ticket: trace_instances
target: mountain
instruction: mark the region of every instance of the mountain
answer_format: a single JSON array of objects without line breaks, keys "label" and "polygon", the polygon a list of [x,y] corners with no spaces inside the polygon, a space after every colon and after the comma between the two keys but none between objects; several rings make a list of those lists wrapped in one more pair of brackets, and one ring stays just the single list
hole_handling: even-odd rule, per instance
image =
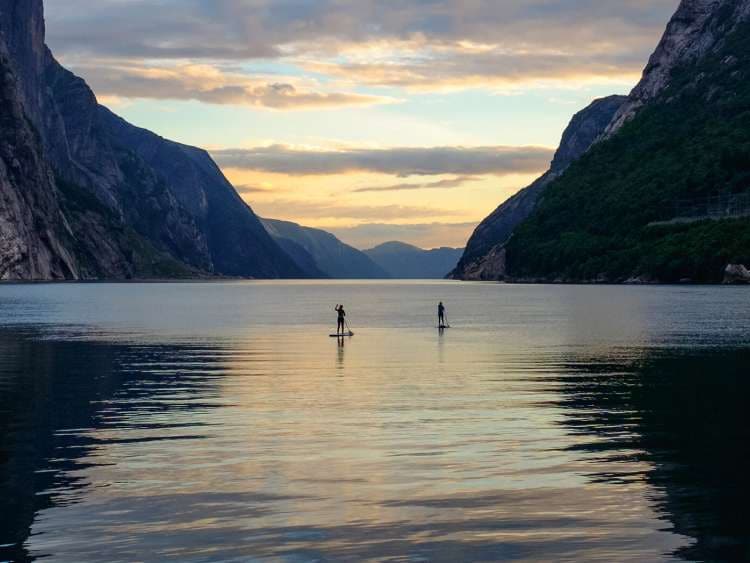
[{"label": "mountain", "polygon": [[269,232],[277,243],[294,261],[299,268],[303,271],[306,278],[315,279],[324,279],[332,277],[319,268],[315,258],[305,247],[289,238],[280,237],[276,237]]},{"label": "mountain", "polygon": [[[455,272],[456,277],[556,282],[721,282],[728,264],[750,264],[750,220],[745,216],[741,202],[750,197],[750,18],[750,0],[683,0],[646,68],[641,81],[619,107],[591,147],[545,184],[530,213],[500,237],[485,237],[481,245],[471,244],[461,268]],[[722,209],[710,208],[710,201],[725,202]],[[686,216],[680,214],[686,206],[694,210]]]},{"label": "mountain", "polygon": [[297,261],[297,265],[304,270],[307,277],[329,277],[339,279],[383,279],[389,277],[387,273],[362,252],[342,242],[332,234],[321,230],[302,226],[292,222],[269,219],[262,219],[263,224],[271,236]]},{"label": "mountain", "polygon": [[[78,273],[75,259],[66,249],[72,239],[69,227],[63,217],[57,212],[60,206],[54,187],[53,172],[44,159],[41,144],[33,129],[24,117],[22,102],[18,92],[17,80],[12,70],[6,46],[0,41],[0,154],[0,262],[0,273],[4,279],[29,277],[44,279],[72,277]],[[36,229],[37,224],[45,224],[43,229]]]},{"label": "mountain", "polygon": [[[683,0],[644,72],[644,76],[608,126],[601,141],[548,187],[544,197],[527,221],[517,229],[507,246],[507,272],[510,278],[547,281],[596,281],[721,282],[728,264],[750,264],[750,219],[743,203],[750,195],[750,0]],[[719,210],[704,203],[710,201],[726,202]],[[686,204],[695,211],[682,215]]]},{"label": "mountain", "polygon": [[515,229],[530,216],[547,187],[566,170],[569,165],[584,154],[603,133],[614,117],[627,100],[626,96],[611,96],[596,101],[574,116],[563,134],[561,142],[548,171],[528,187],[520,191],[501,205],[479,225],[468,242],[466,249],[458,264],[450,274],[451,278],[469,280],[495,280],[505,277],[505,245]]},{"label": "mountain", "polygon": [[100,105],[86,83],[60,65],[46,46],[42,0],[0,0],[0,38],[3,78],[3,140],[0,193],[7,203],[0,216],[0,279],[91,279],[223,275],[250,277],[289,277],[302,275],[295,263],[268,235],[250,208],[245,204],[205,151],[173,142],[131,125]]},{"label": "mountain", "polygon": [[400,242],[387,242],[364,252],[393,278],[398,279],[442,279],[454,268],[463,253],[463,249],[447,248],[441,248],[430,250],[426,250]]}]

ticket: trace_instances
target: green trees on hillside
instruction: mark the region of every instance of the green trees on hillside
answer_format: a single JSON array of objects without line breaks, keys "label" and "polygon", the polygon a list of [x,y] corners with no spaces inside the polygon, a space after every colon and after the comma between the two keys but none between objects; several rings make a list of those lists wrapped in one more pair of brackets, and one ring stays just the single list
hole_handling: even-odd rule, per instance
[{"label": "green trees on hillside", "polygon": [[727,39],[721,50],[696,65],[679,69],[673,75],[668,89],[608,141],[601,142],[549,187],[531,218],[518,228],[508,246],[509,272],[517,278],[621,281],[635,275],[665,281],[677,281],[686,277],[696,281],[719,281],[728,262],[750,263],[750,218],[653,227],[650,223],[673,219],[676,200],[723,193],[742,193],[750,190],[750,26],[744,24]]}]

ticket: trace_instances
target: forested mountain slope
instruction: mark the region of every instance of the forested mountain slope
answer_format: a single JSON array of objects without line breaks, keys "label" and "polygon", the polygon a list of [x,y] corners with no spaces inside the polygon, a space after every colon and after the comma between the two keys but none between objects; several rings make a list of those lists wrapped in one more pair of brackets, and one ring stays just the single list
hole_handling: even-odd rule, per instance
[{"label": "forested mountain slope", "polygon": [[729,196],[747,193],[750,186],[750,4],[749,0],[684,0],[638,85],[614,120],[603,139],[547,188],[545,195],[529,219],[516,230],[507,247],[507,275],[517,279],[573,281],[673,281],[719,282],[728,263],[750,263],[750,217],[680,222],[677,202],[722,194]]}]

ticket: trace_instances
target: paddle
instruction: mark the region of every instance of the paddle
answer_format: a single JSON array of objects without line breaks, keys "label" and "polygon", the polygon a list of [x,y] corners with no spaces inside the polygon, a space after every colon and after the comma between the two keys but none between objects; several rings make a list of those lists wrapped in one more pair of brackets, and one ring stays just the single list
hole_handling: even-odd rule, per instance
[{"label": "paddle", "polygon": [[[348,321],[345,317],[344,320],[345,326],[348,332],[343,332],[339,333],[337,325],[336,334],[331,334],[330,337],[335,338],[333,337],[342,338],[347,336],[350,337],[354,336],[354,333],[349,325]],[[336,305],[335,311],[339,311],[339,305]]]},{"label": "paddle", "polygon": [[451,328],[448,317],[447,313],[444,313],[444,318],[445,324],[443,328]]}]

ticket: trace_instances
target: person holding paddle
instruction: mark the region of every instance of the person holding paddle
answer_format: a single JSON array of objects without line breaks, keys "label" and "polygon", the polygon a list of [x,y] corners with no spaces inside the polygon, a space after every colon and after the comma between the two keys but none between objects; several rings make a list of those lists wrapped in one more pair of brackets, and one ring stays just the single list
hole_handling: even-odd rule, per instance
[{"label": "person holding paddle", "polygon": [[438,315],[439,325],[438,323],[439,328],[444,328],[448,325],[446,325],[445,307],[442,301],[441,301],[438,306]]},{"label": "person holding paddle", "polygon": [[346,313],[343,305],[336,304],[335,310],[338,314],[337,329],[337,334],[345,335],[345,331]]}]

